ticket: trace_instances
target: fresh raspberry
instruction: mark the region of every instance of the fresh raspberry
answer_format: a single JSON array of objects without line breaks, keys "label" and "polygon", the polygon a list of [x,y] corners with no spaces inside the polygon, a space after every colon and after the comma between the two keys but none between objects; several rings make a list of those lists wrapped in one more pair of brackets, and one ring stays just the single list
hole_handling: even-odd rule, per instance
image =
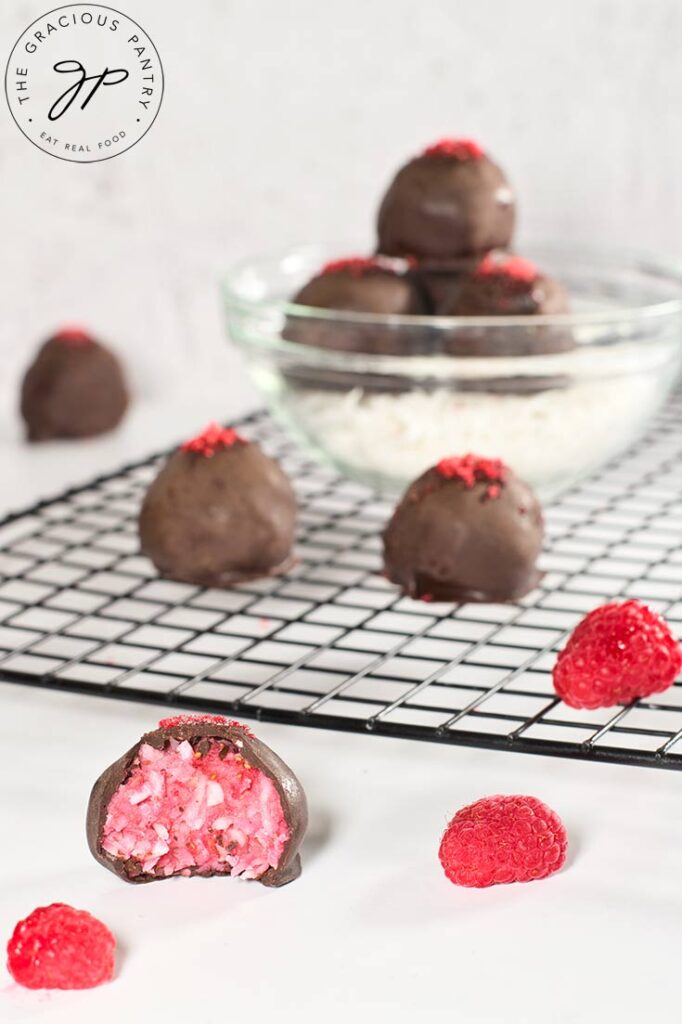
[{"label": "fresh raspberry", "polygon": [[207,458],[213,457],[218,450],[231,448],[238,444],[247,444],[246,440],[232,428],[223,428],[214,422],[209,424],[201,434],[192,439],[185,442],[181,445],[182,451],[198,454]]},{"label": "fresh raspberry", "polygon": [[567,836],[563,824],[557,814],[539,800],[529,796],[492,796],[480,800],[459,810],[449,824],[441,840],[439,858],[447,877],[456,885],[481,888],[497,884],[529,881],[546,877],[560,869],[566,860]]},{"label": "fresh raspberry", "polygon": [[17,983],[31,989],[82,989],[95,987],[111,979],[113,975],[115,943],[114,937],[105,925],[88,913],[60,903],[56,903],[38,908],[17,924],[8,945],[8,970]]},{"label": "fresh raspberry", "polygon": [[661,617],[646,606],[634,600],[621,603],[609,603],[590,612],[578,625],[558,657],[553,670],[554,689],[565,703],[575,708],[596,708],[629,703],[635,699],[664,691],[673,683],[682,666],[682,654],[679,643]]}]

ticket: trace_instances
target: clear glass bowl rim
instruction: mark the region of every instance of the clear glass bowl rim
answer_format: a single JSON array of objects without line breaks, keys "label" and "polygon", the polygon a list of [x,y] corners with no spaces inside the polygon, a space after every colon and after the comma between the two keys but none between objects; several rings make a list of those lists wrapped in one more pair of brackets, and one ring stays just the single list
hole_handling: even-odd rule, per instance
[{"label": "clear glass bowl rim", "polygon": [[[664,317],[682,317],[682,261],[659,257],[643,252],[578,245],[536,242],[529,247],[577,259],[606,262],[615,269],[636,269],[644,275],[663,277],[678,284],[680,297],[636,306],[566,314],[479,317],[461,316],[387,315],[328,310],[280,300],[251,300],[240,293],[236,281],[247,268],[304,254],[331,248],[331,243],[309,242],[241,259],[230,267],[221,280],[221,289],[228,311],[253,317],[276,314],[313,320],[358,325],[403,328],[428,327],[435,330],[450,331],[466,327],[510,328],[538,326],[570,327],[631,325],[641,320]],[[259,344],[286,352],[310,352],[310,346],[282,339],[263,338]],[[355,250],[338,246],[338,252]]]}]

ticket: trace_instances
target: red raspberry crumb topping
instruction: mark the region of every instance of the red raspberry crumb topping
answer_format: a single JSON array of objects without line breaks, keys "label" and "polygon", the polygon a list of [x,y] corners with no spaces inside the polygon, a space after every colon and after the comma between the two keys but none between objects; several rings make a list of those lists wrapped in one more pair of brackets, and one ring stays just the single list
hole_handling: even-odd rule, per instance
[{"label": "red raspberry crumb topping", "polygon": [[536,798],[528,796],[497,796],[482,799],[459,810],[449,824],[441,840],[439,858],[447,877],[456,885],[481,888],[497,884],[529,881],[544,878],[559,870],[565,862],[567,847],[566,830],[557,814]]},{"label": "red raspberry crumb topping", "polygon": [[530,284],[536,281],[539,276],[539,272],[536,266],[530,261],[521,257],[497,253],[488,253],[479,264],[474,274],[479,277],[500,276],[515,281]]},{"label": "red raspberry crumb topping", "polygon": [[473,488],[477,482],[489,483],[486,492],[487,497],[494,499],[499,498],[508,473],[508,468],[501,460],[481,457],[471,454],[461,456],[454,456],[446,458],[440,460],[435,467],[438,474],[445,479],[458,479],[469,489]]},{"label": "red raspberry crumb topping", "polygon": [[223,428],[213,421],[207,426],[203,432],[194,438],[185,442],[181,446],[182,451],[195,453],[208,458],[213,457],[218,450],[231,448],[239,444],[249,443],[232,428]]},{"label": "red raspberry crumb topping", "polygon": [[195,715],[179,715],[165,718],[159,721],[158,728],[166,728],[175,727],[180,725],[200,723],[218,723],[223,724],[227,723],[227,719],[223,715],[199,714]]},{"label": "red raspberry crumb topping", "polygon": [[348,257],[328,262],[320,269],[319,276],[347,271],[354,277],[360,277],[369,271],[375,269],[387,269],[384,263],[380,260],[374,257]]},{"label": "red raspberry crumb topping", "polygon": [[8,970],[17,983],[31,989],[83,989],[95,987],[111,979],[114,971],[115,939],[107,927],[100,921],[88,913],[61,903],[55,903],[45,907],[39,907],[17,924],[8,945]]},{"label": "red raspberry crumb topping", "polygon": [[553,670],[554,689],[564,702],[573,707],[591,709],[629,703],[637,698],[661,692],[671,686],[682,667],[682,654],[679,643],[661,617],[645,605],[633,600],[622,603],[609,603],[590,612],[578,625],[558,657]]},{"label": "red raspberry crumb topping", "polygon": [[62,327],[58,330],[54,336],[55,340],[71,347],[77,347],[86,346],[92,343],[92,338],[88,332],[82,326],[69,324]]},{"label": "red raspberry crumb topping", "polygon": [[461,139],[449,138],[444,138],[431,145],[424,150],[422,155],[427,157],[434,156],[438,156],[453,157],[459,160],[480,159],[485,155],[483,149],[478,143],[471,139],[465,138]]},{"label": "red raspberry crumb topping", "polygon": [[158,728],[173,728],[178,726],[205,723],[218,723],[222,725],[226,725],[232,728],[238,728],[250,736],[254,736],[245,724],[235,720],[229,720],[221,715],[201,714],[189,715],[179,715],[162,719],[158,724]]}]

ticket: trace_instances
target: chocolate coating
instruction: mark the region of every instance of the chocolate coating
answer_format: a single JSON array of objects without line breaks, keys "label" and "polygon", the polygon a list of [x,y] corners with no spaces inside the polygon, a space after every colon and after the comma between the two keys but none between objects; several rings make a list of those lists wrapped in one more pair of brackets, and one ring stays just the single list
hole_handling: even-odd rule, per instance
[{"label": "chocolate coating", "polygon": [[383,534],[385,571],[389,580],[398,585],[407,596],[454,602],[503,602],[518,599],[532,589],[541,578],[535,564],[542,547],[543,523],[541,508],[531,488],[509,471],[497,497],[488,496],[489,483],[481,480],[468,488],[460,478],[444,478],[434,466],[412,483],[397,506]]},{"label": "chocolate coating", "polygon": [[[131,859],[125,861],[112,856],[102,849],[101,840],[110,801],[117,790],[127,779],[140,746],[145,743],[159,749],[171,738],[181,741],[186,740],[194,745],[203,738],[222,740],[231,748],[240,753],[249,764],[264,773],[273,783],[278,793],[290,835],[276,868],[271,868],[257,880],[267,887],[279,887],[295,879],[301,874],[301,863],[298,851],[307,827],[308,818],[306,798],[302,786],[290,768],[266,745],[248,733],[243,726],[233,723],[208,722],[197,720],[154,730],[147,733],[120,758],[106,769],[95,783],[89,799],[86,827],[88,846],[97,861],[124,880],[133,883],[145,883],[173,876],[141,874],[139,863]],[[190,872],[204,877],[227,872]]]},{"label": "chocolate coating", "polygon": [[478,265],[479,259],[478,255],[449,260],[417,260],[412,266],[411,273],[425,294],[429,307],[429,312],[434,315],[446,315],[445,311],[452,308],[464,278]]},{"label": "chocolate coating", "polygon": [[426,153],[412,160],[399,170],[384,197],[378,213],[378,250],[386,255],[446,260],[484,252],[493,248],[506,248],[511,241],[515,219],[515,206],[512,191],[502,169],[486,155],[473,159],[464,159],[441,153]]},{"label": "chocolate coating", "polygon": [[295,536],[296,500],[292,487],[278,463],[264,454],[256,443],[240,442],[229,447],[220,448],[211,456],[179,449],[172,454],[151,485],[144,499],[139,519],[140,547],[164,577],[175,580],[210,587],[227,587],[242,581],[283,572],[292,564],[291,552]]},{"label": "chocolate coating", "polygon": [[[427,304],[418,283],[409,275],[371,261],[339,261],[338,268],[325,269],[309,281],[293,298],[293,303],[319,309],[351,313],[387,316],[420,315],[427,312]],[[368,324],[290,316],[287,320],[284,335],[288,340],[307,345],[340,351],[391,354],[399,354],[422,349],[425,343],[423,327],[411,330],[402,325],[397,331],[387,324]]]},{"label": "chocolate coating", "polygon": [[26,426],[28,440],[34,442],[60,438],[67,439],[92,437],[112,430],[120,423],[129,404],[129,395],[121,365],[112,352],[95,340],[87,339],[73,345],[66,336],[56,335],[44,343],[24,377],[21,389],[20,410]]},{"label": "chocolate coating", "polygon": [[567,313],[569,309],[568,294],[558,281],[540,272],[532,279],[517,278],[499,273],[481,273],[473,269],[461,277],[457,291],[450,304],[443,308],[443,315],[470,316],[486,316],[549,315]]},{"label": "chocolate coating", "polygon": [[[500,272],[481,272],[481,264],[462,276],[450,299],[443,304],[442,315],[470,317],[504,317],[564,314],[569,312],[568,293],[558,281],[541,272],[519,276],[504,273],[503,267],[517,263],[528,267],[533,265],[504,253],[490,253],[484,262],[490,267],[495,268],[495,261],[499,260]],[[454,332],[446,344],[446,350],[455,356],[520,356],[557,353],[571,350],[576,346],[572,331],[562,326],[539,325],[535,327],[521,324],[517,326],[504,325],[497,329],[491,326],[476,326],[461,328]]]}]

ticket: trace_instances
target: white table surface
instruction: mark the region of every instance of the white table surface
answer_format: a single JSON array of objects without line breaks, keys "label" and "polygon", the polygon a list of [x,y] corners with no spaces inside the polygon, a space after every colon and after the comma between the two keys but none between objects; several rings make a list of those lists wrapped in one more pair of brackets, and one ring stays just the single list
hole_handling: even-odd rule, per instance
[{"label": "white table surface", "polygon": [[[312,823],[303,848],[303,877],[280,891],[224,879],[170,881],[146,886],[127,886],[92,860],[83,837],[88,792],[97,775],[163,714],[160,708],[0,684],[0,940],[3,946],[17,920],[39,905],[62,900],[100,916],[118,936],[119,952],[115,982],[87,993],[33,993],[15,986],[6,972],[0,979],[0,1021],[111,1022],[209,1022],[236,1019],[317,1022],[356,1020],[491,1022],[518,1024],[676,1019],[682,914],[682,777],[675,772],[593,764],[273,725],[260,725],[258,731],[297,771],[308,793]],[[441,831],[458,806],[495,792],[534,794],[549,803],[564,819],[570,836],[570,856],[564,871],[548,880],[479,891],[455,888],[443,876],[436,854]],[[99,442],[28,450],[8,428],[0,437],[0,473],[3,508],[14,508],[175,440],[210,416],[225,416],[249,405],[250,393],[239,386],[226,413],[223,395],[203,396],[200,403],[139,404],[123,431]]]}]

